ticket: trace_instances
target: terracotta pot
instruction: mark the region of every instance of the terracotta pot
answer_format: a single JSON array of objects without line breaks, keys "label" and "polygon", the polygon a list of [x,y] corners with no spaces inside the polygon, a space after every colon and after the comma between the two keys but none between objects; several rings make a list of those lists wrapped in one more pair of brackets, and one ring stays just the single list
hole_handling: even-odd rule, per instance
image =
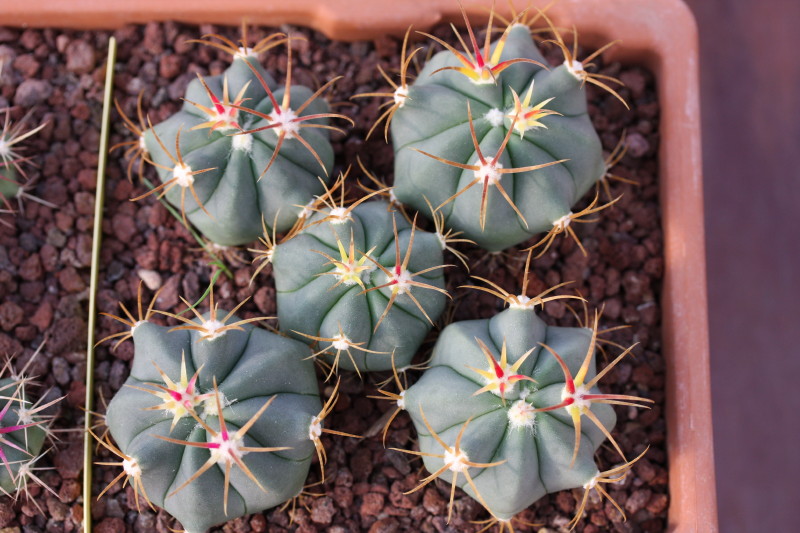
[{"label": "terracotta pot", "polygon": [[[712,435],[701,161],[697,29],[692,14],[680,0],[562,0],[549,11],[558,25],[576,25],[581,31],[581,43],[599,45],[615,38],[624,41],[607,54],[611,59],[642,65],[656,73],[661,110],[660,192],[664,234],[665,273],[662,304],[664,353],[667,366],[667,430],[670,488],[669,531],[712,533],[718,531]],[[74,0],[66,3],[49,0],[28,0],[24,2],[5,2],[0,8],[2,24],[46,27],[111,28],[130,23],[171,20],[195,23],[239,24],[244,16],[251,23],[271,25],[290,23],[313,27],[338,40],[370,39],[386,33],[400,35],[411,24],[422,30],[443,21],[460,19],[456,0],[427,0],[424,12],[419,2],[391,0],[293,0],[289,2],[256,2],[252,0],[139,0],[133,3],[116,0]]]}]

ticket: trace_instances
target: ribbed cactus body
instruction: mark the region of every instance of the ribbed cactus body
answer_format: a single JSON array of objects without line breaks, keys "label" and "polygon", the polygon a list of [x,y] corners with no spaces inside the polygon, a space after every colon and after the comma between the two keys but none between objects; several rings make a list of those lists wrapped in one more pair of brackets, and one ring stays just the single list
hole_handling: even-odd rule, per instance
[{"label": "ribbed cactus body", "polygon": [[[187,89],[185,103],[180,111],[154,128],[170,155],[161,148],[151,130],[145,132],[146,149],[153,161],[167,168],[157,168],[160,179],[165,182],[175,177],[176,138],[180,131],[180,152],[185,163],[193,171],[215,169],[193,176],[193,185],[204,211],[190,192],[179,183],[166,193],[167,201],[180,208],[183,194],[184,209],[189,220],[210,240],[224,246],[239,245],[254,241],[262,234],[262,217],[271,230],[274,223],[279,232],[286,231],[295,223],[302,207],[323,190],[319,177],[326,181],[333,164],[333,152],[326,130],[319,128],[304,128],[301,136],[320,157],[325,169],[298,139],[287,136],[279,150],[276,159],[263,176],[276,147],[280,128],[273,128],[245,135],[232,135],[240,130],[231,123],[236,122],[244,131],[270,125],[266,119],[226,106],[220,107],[230,115],[220,115],[215,118],[229,123],[213,130],[209,128],[191,129],[201,124],[216,120],[190,101],[217,111],[199,80],[192,80]],[[272,90],[278,103],[282,101],[285,90],[277,87],[273,79],[257,65],[256,60],[237,57],[223,75],[207,77],[205,81],[212,93],[222,100],[224,82],[227,78],[229,99],[233,100],[244,87],[242,106],[267,114],[273,110],[272,101],[246,63],[251,61]],[[291,100],[295,108],[314,94],[311,89],[301,86],[291,86]],[[328,104],[318,97],[302,111],[301,116],[328,112]],[[304,123],[327,124],[327,118],[319,118]]]},{"label": "ribbed cactus body", "polygon": [[[443,455],[443,449],[431,434],[422,418],[422,412],[433,430],[449,446],[453,446],[462,427],[469,421],[461,442],[461,448],[471,462],[484,463],[505,462],[493,467],[468,469],[478,491],[492,515],[506,521],[547,493],[583,486],[591,481],[598,472],[592,455],[604,440],[603,432],[590,423],[583,423],[579,450],[575,463],[571,466],[575,437],[573,421],[565,408],[541,413],[532,410],[560,404],[565,385],[564,375],[556,359],[539,345],[544,342],[560,355],[573,374],[577,373],[587,353],[591,339],[591,329],[547,326],[531,309],[510,308],[489,319],[455,322],[443,330],[435,347],[429,370],[405,393],[404,404],[411,416],[419,437],[420,450],[426,454]],[[490,382],[473,369],[495,373],[482,351],[478,339],[488,348],[496,362],[500,362],[504,342],[509,368],[531,349],[533,350],[514,373],[534,378],[536,382],[521,380],[507,386],[504,401],[495,389],[476,393]],[[617,418],[610,406],[593,403],[590,409],[610,432]],[[430,472],[438,471],[445,463],[443,458],[423,457],[425,465]],[[470,496],[477,496],[461,475],[456,481]],[[454,473],[448,469],[441,477],[449,483]],[[593,358],[586,379],[595,375]]]},{"label": "ribbed cactus body", "polygon": [[[446,296],[437,291],[416,286],[400,287],[393,285],[365,292],[390,281],[385,273],[373,261],[392,272],[402,265],[412,232],[411,225],[398,213],[390,212],[384,201],[369,201],[354,208],[344,220],[334,219],[314,225],[330,213],[316,213],[308,219],[305,229],[292,239],[276,247],[272,258],[277,292],[278,317],[282,330],[310,342],[308,338],[297,333],[331,339],[343,334],[349,342],[376,353],[365,352],[357,347],[350,347],[349,354],[341,353],[338,365],[349,370],[372,371],[392,369],[392,351],[397,367],[408,365],[431,327],[431,323],[410,297],[413,296],[431,320],[436,320],[444,309]],[[412,251],[402,276],[411,276],[423,270],[441,266],[443,259],[441,242],[435,234],[415,229]],[[342,261],[340,243],[348,255],[352,235],[356,256],[340,262],[360,261],[363,268],[354,278],[344,280],[335,273],[341,266],[331,262],[331,258]],[[410,279],[444,289],[443,269],[439,268]],[[328,349],[324,356],[330,362],[334,361],[337,342],[321,341],[315,350]],[[390,310],[376,328],[393,294],[397,293]],[[393,230],[393,217],[397,225],[397,241]],[[401,256],[398,264],[396,241],[399,245]],[[368,253],[372,260],[363,258]]]},{"label": "ribbed cactus body", "polygon": [[[134,329],[135,355],[130,376],[108,406],[107,423],[118,448],[136,462],[146,494],[154,504],[161,506],[178,519],[188,532],[198,533],[227,520],[273,507],[297,495],[302,488],[314,453],[314,445],[310,437],[310,428],[321,407],[313,365],[307,359],[311,352],[306,345],[250,325],[241,326],[244,331],[230,330],[214,338],[202,339],[197,331],[171,331],[167,328],[143,321]],[[230,472],[230,491],[225,514],[224,507],[225,466],[219,462],[183,488],[174,492],[208,461],[213,450],[168,442],[156,436],[199,443],[213,443],[213,436],[185,410],[167,409],[164,404],[169,399],[141,389],[163,392],[168,385],[158,369],[177,384],[182,376],[182,358],[185,363],[185,376],[191,376],[199,369],[195,390],[195,413],[212,431],[221,432],[213,389],[216,380],[228,434],[232,434],[241,428],[270,400],[275,399],[246,432],[242,442],[247,447],[289,447],[284,451],[244,453],[241,459],[265,490],[254,484],[237,464],[232,464]]]},{"label": "ribbed cactus body", "polygon": [[[1,434],[0,451],[3,455],[3,464],[0,464],[0,488],[7,494],[13,494],[21,486],[17,478],[23,465],[31,461],[41,452],[46,435],[46,430],[38,426],[16,429]],[[44,420],[41,413],[32,415],[30,419],[20,416],[20,410],[33,408],[31,400],[26,394],[23,388],[17,389],[17,383],[10,378],[0,379],[0,395],[10,398],[17,398],[14,400],[2,399],[2,405],[9,408],[0,421],[0,428],[5,429],[38,422]],[[27,484],[27,479],[22,485]]]},{"label": "ribbed cactus body", "polygon": [[[395,193],[398,199],[425,214],[429,213],[425,198],[435,207],[441,206],[447,224],[489,251],[499,251],[553,228],[554,223],[570,213],[570,209],[605,173],[600,141],[587,113],[586,95],[581,80],[563,64],[548,70],[530,63],[515,63],[496,76],[496,82],[475,83],[460,73],[452,71],[434,72],[445,66],[462,66],[451,52],[443,51],[433,57],[409,88],[408,97],[395,114],[391,126],[395,154]],[[512,88],[523,102],[532,83],[532,97],[526,110],[553,97],[544,107],[561,114],[542,117],[541,122],[546,127],[531,127],[523,131],[525,120],[518,118],[514,132],[498,162],[506,169],[532,166],[565,159],[569,161],[528,172],[501,174],[500,183],[524,217],[524,222],[492,183],[488,185],[485,229],[481,227],[479,217],[483,183],[477,184],[446,205],[441,205],[476,178],[475,171],[447,165],[412,149],[417,149],[467,166],[480,162],[470,134],[467,108],[469,104],[479,145],[486,158],[494,158],[512,122],[515,108]],[[528,58],[546,64],[531,37],[528,27],[517,25],[511,28],[500,59]]]}]

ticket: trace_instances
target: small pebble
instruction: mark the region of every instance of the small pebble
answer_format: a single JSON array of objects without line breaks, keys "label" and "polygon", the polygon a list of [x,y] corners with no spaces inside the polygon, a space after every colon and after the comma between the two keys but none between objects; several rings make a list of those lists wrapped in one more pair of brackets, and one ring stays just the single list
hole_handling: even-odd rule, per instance
[{"label": "small pebble", "polygon": [[29,108],[42,103],[49,98],[52,93],[52,86],[47,82],[40,79],[25,79],[17,88],[14,99],[14,104],[24,108]]},{"label": "small pebble", "polygon": [[311,520],[318,524],[326,525],[330,524],[336,512],[334,501],[329,497],[324,497],[315,499],[311,513]]},{"label": "small pebble", "polygon": [[13,302],[8,301],[0,304],[0,327],[5,331],[10,331],[22,321],[24,312],[18,305]]},{"label": "small pebble", "polygon": [[143,269],[139,269],[137,273],[139,277],[144,283],[144,284],[149,290],[154,291],[158,290],[162,284],[162,279],[159,273],[153,270]]},{"label": "small pebble", "polygon": [[635,158],[640,158],[646,155],[650,149],[650,145],[644,136],[637,132],[630,132],[626,138],[627,154]]},{"label": "small pebble", "polygon": [[384,502],[384,496],[381,494],[373,492],[364,494],[360,509],[360,513],[362,516],[377,516],[383,508]]},{"label": "small pebble", "polygon": [[66,63],[66,69],[76,74],[85,74],[91,72],[95,65],[96,57],[94,47],[82,39],[77,39],[70,42],[67,46],[65,52],[67,58]]}]

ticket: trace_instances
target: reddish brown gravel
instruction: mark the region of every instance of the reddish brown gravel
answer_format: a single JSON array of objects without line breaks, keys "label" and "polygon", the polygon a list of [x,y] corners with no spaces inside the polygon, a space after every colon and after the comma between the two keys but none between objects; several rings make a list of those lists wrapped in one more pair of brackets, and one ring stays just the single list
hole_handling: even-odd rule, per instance
[{"label": "reddish brown gravel", "polygon": [[[17,367],[25,363],[44,336],[50,336],[42,356],[32,365],[45,387],[66,395],[57,424],[61,441],[45,462],[54,468],[41,476],[59,494],[60,500],[34,487],[30,490],[48,511],[39,515],[31,503],[0,497],[0,527],[3,532],[66,532],[79,530],[83,503],[80,494],[82,433],[83,412],[87,294],[104,55],[110,32],[0,29],[0,59],[7,65],[0,79],[0,106],[17,105],[11,115],[18,120],[31,107],[34,121],[49,124],[28,144],[38,166],[30,175],[37,180],[30,192],[59,206],[57,211],[27,200],[23,214],[2,217],[13,227],[0,226],[0,354],[17,354]],[[604,306],[604,327],[630,326],[610,333],[608,339],[627,345],[638,341],[634,356],[622,361],[604,380],[606,390],[645,396],[656,401],[653,410],[617,409],[618,423],[613,435],[630,458],[650,444],[650,450],[624,482],[610,488],[611,494],[629,516],[626,523],[609,502],[591,501],[577,532],[664,532],[668,504],[664,417],[664,362],[661,354],[659,301],[663,263],[657,188],[658,108],[652,75],[640,68],[606,65],[601,72],[622,78],[628,87],[620,91],[633,108],[629,112],[612,97],[589,86],[590,111],[606,150],[611,151],[626,129],[628,153],[615,172],[640,186],[612,183],[612,193],[625,195],[594,224],[578,227],[588,257],[572,242],[560,238],[552,250],[533,264],[529,294],[571,279],[593,308]],[[433,484],[414,494],[404,495],[421,480],[420,463],[383,447],[379,435],[363,439],[324,438],[329,457],[326,484],[312,488],[294,506],[237,519],[214,531],[237,532],[475,532],[484,527],[472,522],[488,518],[481,506],[458,490],[452,523],[446,524],[448,486]],[[118,313],[117,301],[133,306],[139,279],[146,281],[146,301],[161,286],[158,309],[180,312],[179,295],[193,301],[202,294],[211,276],[208,259],[187,231],[152,197],[134,204],[128,199],[147,191],[140,185],[132,186],[125,177],[126,162],[115,156],[110,159],[98,304],[100,311]],[[353,94],[381,89],[375,66],[397,68],[399,43],[391,38],[350,44],[333,42],[307,29],[281,28],[308,40],[296,41],[295,82],[316,86],[336,75],[345,76],[328,96],[337,108],[357,122],[346,138],[333,138],[339,170],[355,164],[357,153],[377,176],[392,180],[392,151],[378,136],[366,142],[363,137],[378,114],[377,100],[348,100]],[[236,40],[237,30],[166,23],[120,29],[113,33],[120,43],[114,90],[126,112],[133,113],[137,94],[145,88],[144,107],[155,123],[176,111],[187,83],[197,75],[221,73],[228,61],[223,53],[185,41],[218,30]],[[117,485],[91,507],[97,533],[167,531],[178,526],[164,511],[137,513],[132,491]],[[390,404],[367,398],[381,376],[368,376],[364,382],[347,373],[342,380],[342,396],[328,424],[337,430],[358,434],[373,433]],[[269,267],[252,286],[248,282],[254,268],[247,264],[232,264],[233,278],[221,277],[215,293],[222,306],[229,308],[250,295],[243,316],[274,315],[274,290]],[[520,515],[516,531],[562,532],[578,506],[582,489],[547,496]],[[113,353],[108,343],[98,347],[96,373],[99,410],[127,378],[134,347],[126,341]],[[525,257],[513,250],[496,256],[466,247],[475,275],[488,277],[512,292],[520,286]],[[469,280],[463,269],[450,269],[448,284],[457,297],[449,315],[456,320],[491,316],[503,306],[491,295],[455,289]],[[401,414],[388,433],[387,446],[412,448],[414,435],[408,416]],[[550,324],[575,325],[576,320],[562,302],[548,303],[542,315]],[[116,468],[95,466],[95,495],[119,473]],[[269,71],[283,80],[286,60],[278,51],[263,59]],[[605,446],[597,455],[600,466],[619,465],[618,454]],[[112,142],[130,140],[118,117],[114,116]],[[98,338],[121,330],[112,320],[100,319]],[[435,333],[418,355],[422,361],[431,348]],[[315,464],[307,482],[320,479]],[[449,30],[441,27],[436,34],[450,39]]]}]

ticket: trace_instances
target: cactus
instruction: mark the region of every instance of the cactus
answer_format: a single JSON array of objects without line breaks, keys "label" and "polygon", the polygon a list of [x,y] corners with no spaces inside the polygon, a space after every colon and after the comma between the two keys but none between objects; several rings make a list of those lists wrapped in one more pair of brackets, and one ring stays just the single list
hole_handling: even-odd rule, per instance
[{"label": "cactus", "polygon": [[138,501],[140,494],[149,505],[158,504],[176,517],[188,532],[198,533],[227,520],[272,507],[296,496],[302,489],[315,451],[324,465],[324,451],[320,439],[323,432],[342,434],[323,428],[323,419],[331,410],[337,393],[322,407],[312,363],[307,360],[311,352],[305,344],[256,327],[251,323],[263,317],[240,320],[231,312],[221,311],[214,302],[212,289],[209,312],[190,318],[157,311],[180,320],[181,324],[172,328],[148,322],[151,312],[143,314],[140,292],[139,319],[119,320],[130,327],[136,349],[130,377],[108,405],[106,422],[116,445],[109,439],[98,439],[103,447],[120,459],[114,463],[124,470],[103,492],[122,478],[132,483]]},{"label": "cactus", "polygon": [[[277,294],[278,317],[282,330],[317,346],[315,357],[325,360],[330,368],[328,378],[340,367],[359,372],[391,369],[392,353],[400,366],[409,363],[445,305],[445,296],[442,259],[443,244],[435,234],[422,231],[388,208],[389,204],[382,201],[364,202],[381,191],[367,195],[348,207],[344,206],[344,175],[333,188],[309,209],[311,213],[303,226],[288,239],[277,244],[267,233],[262,241],[267,248],[259,252],[263,267],[268,262],[272,262]],[[339,203],[334,199],[336,189],[341,188]]]},{"label": "cactus", "polygon": [[419,435],[419,451],[398,450],[422,457],[430,474],[417,489],[438,477],[461,487],[489,510],[495,520],[508,525],[513,516],[547,493],[579,487],[603,489],[600,484],[624,475],[634,461],[601,474],[592,456],[606,438],[625,460],[624,454],[610,433],[616,420],[611,404],[645,407],[651,400],[628,395],[601,393],[596,386],[603,376],[634,347],[627,348],[598,374],[595,370],[598,314],[590,328],[547,326],[533,310],[551,300],[578,297],[550,294],[553,289],[530,299],[527,295],[527,264],[522,293],[514,296],[493,283],[488,287],[473,287],[500,296],[510,307],[489,319],[454,322],[444,329],[438,339],[428,369],[416,383],[404,391],[395,375],[399,394],[381,390],[383,397],[397,402],[395,411],[408,410]]},{"label": "cactus", "polygon": [[[0,214],[5,213],[11,214],[23,210],[23,200],[31,200],[51,208],[58,208],[55,205],[35,196],[29,192],[35,184],[35,180],[28,177],[25,166],[30,163],[31,158],[26,156],[24,142],[46,127],[46,122],[29,129],[26,124],[30,118],[29,112],[19,122],[12,122],[10,116],[10,107],[0,110],[4,114],[2,130],[0,130]],[[16,199],[17,205],[16,210],[11,201]],[[0,220],[2,224],[9,225],[4,221]],[[0,73],[3,66],[0,62]]]},{"label": "cactus", "polygon": [[[488,251],[500,251],[542,232],[563,233],[575,217],[570,209],[605,173],[600,141],[588,117],[584,83],[592,83],[619,95],[607,84],[619,81],[587,70],[605,47],[579,62],[556,29],[554,43],[564,51],[565,62],[550,70],[532,38],[530,28],[521,22],[547,16],[542,12],[530,19],[522,12],[512,19],[494,44],[491,15],[483,48],[479,44],[464,12],[471,50],[460,51],[433,35],[422,33],[447,48],[430,59],[412,85],[407,83],[409,60],[401,64],[400,85],[389,80],[395,90],[390,93],[372,93],[368,96],[390,97],[391,108],[378,119],[390,126],[395,154],[395,194],[399,200],[426,214],[426,200],[443,214],[446,224]],[[402,58],[412,58],[418,49],[407,55],[404,41]]]},{"label": "cactus", "polygon": [[[183,108],[165,121],[144,131],[143,144],[130,146],[134,156],[141,153],[156,167],[162,183],[149,192],[134,199],[138,200],[151,194],[157,194],[182,210],[185,224],[187,218],[208,238],[219,245],[232,246],[254,241],[261,233],[261,219],[274,223],[280,233],[293,226],[304,205],[323,190],[318,174],[326,181],[333,164],[333,153],[328,137],[329,130],[343,131],[327,123],[332,118],[351,120],[345,116],[328,112],[328,104],[319,96],[339,78],[331,80],[315,92],[305,87],[292,85],[292,55],[290,39],[279,39],[289,44],[286,83],[281,90],[257,62],[258,52],[275,45],[277,36],[270,41],[257,48],[247,48],[245,36],[239,49],[229,42],[221,44],[208,39],[207,43],[233,53],[232,65],[220,76],[200,77],[189,84]],[[126,127],[135,134],[142,129],[133,122],[126,119]]]},{"label": "cactus", "polygon": [[40,512],[44,514],[36,499],[32,498],[28,490],[28,483],[33,482],[58,497],[51,487],[37,476],[36,472],[44,468],[35,466],[47,452],[42,451],[47,438],[51,436],[50,425],[53,419],[52,409],[63,397],[47,401],[47,393],[33,403],[27,390],[33,379],[27,373],[29,367],[44,346],[43,341],[21,371],[15,371],[9,358],[3,368],[0,383],[0,396],[3,402],[0,411],[0,489],[4,495],[13,495],[15,500],[21,493],[25,493],[28,501],[33,503]]}]

